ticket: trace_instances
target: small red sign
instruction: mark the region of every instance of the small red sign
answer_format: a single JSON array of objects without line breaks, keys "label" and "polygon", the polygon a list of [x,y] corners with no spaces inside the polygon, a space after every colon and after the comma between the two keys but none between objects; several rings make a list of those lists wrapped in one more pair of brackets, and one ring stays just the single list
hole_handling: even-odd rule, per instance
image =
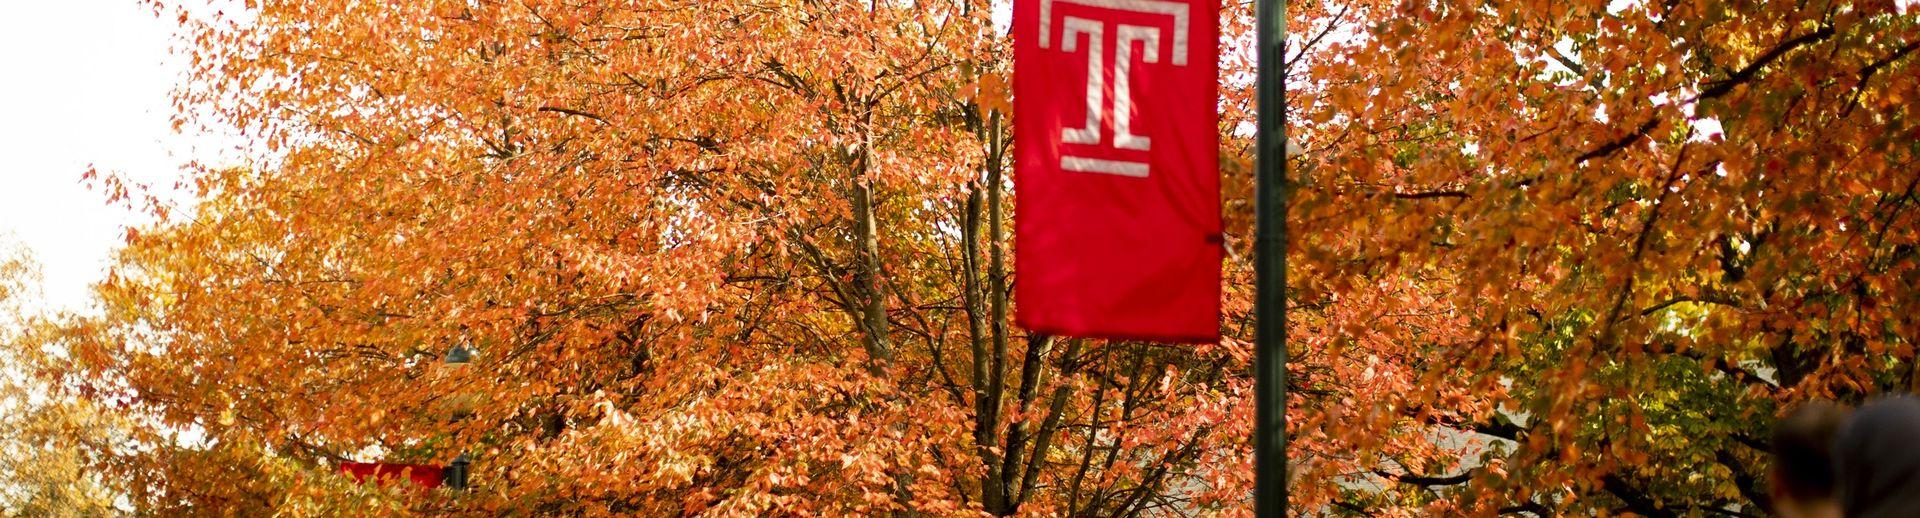
[{"label": "small red sign", "polygon": [[339,467],[341,472],[350,476],[361,482],[373,482],[383,485],[394,483],[404,478],[417,488],[430,489],[442,486],[444,482],[445,471],[443,467],[427,465],[382,463],[343,462]]}]

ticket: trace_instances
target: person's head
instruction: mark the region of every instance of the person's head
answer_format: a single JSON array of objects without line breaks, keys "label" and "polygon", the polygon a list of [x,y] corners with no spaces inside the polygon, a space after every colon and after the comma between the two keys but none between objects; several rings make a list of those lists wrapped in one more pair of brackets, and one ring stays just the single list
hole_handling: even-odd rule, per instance
[{"label": "person's head", "polygon": [[1895,396],[1880,399],[1856,409],[1838,432],[1832,446],[1833,464],[1836,476],[1835,497],[1847,517],[1870,518],[1920,516],[1920,400],[1910,396]]},{"label": "person's head", "polygon": [[1841,516],[1835,497],[1837,480],[1832,451],[1834,440],[1846,419],[1846,412],[1834,404],[1815,401],[1804,404],[1778,423],[1773,432],[1771,449],[1773,460],[1771,496],[1776,513],[1785,518],[1820,518]]}]

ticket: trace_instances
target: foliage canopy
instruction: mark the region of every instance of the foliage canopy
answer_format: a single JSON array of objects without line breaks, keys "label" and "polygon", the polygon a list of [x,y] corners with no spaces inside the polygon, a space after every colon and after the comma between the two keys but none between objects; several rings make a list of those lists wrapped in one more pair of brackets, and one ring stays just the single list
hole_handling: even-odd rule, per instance
[{"label": "foliage canopy", "polygon": [[[182,20],[194,69],[177,99],[185,128],[240,128],[260,155],[250,167],[196,169],[197,206],[133,232],[98,297],[105,311],[34,327],[35,373],[68,397],[124,415],[125,438],[91,455],[131,506],[148,513],[224,510],[679,514],[1246,515],[1250,506],[1250,235],[1250,4],[1228,3],[1224,16],[1222,150],[1229,228],[1226,340],[1200,348],[1043,337],[1010,326],[1008,134],[1008,44],[992,1],[301,2],[264,0],[235,18],[161,1],[155,10]],[[1293,164],[1292,424],[1296,506],[1327,513],[1758,514],[1765,511],[1763,430],[1786,403],[1816,396],[1848,400],[1919,386],[1917,285],[1920,17],[1897,1],[1638,1],[1333,1],[1291,5],[1292,132],[1308,151]],[[391,491],[348,484],[330,468],[345,459],[443,463],[464,452],[474,456],[476,490],[461,494]],[[468,368],[446,369],[439,358],[456,344],[476,352]]]}]

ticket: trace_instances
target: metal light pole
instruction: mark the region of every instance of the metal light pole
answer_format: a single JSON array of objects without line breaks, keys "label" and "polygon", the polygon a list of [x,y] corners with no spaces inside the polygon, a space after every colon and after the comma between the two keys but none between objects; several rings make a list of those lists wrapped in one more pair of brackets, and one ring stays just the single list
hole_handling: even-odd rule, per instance
[{"label": "metal light pole", "polygon": [[1284,47],[1286,19],[1285,0],[1256,0],[1257,73],[1256,232],[1256,337],[1256,398],[1255,461],[1256,469],[1255,510],[1258,517],[1284,517],[1287,512],[1286,362],[1287,210],[1287,155]]},{"label": "metal light pole", "polygon": [[470,458],[468,454],[462,453],[453,460],[445,470],[445,483],[450,488],[462,492],[468,488],[468,478],[470,467]]},{"label": "metal light pole", "polygon": [[[444,483],[450,488],[462,492],[468,488],[468,476],[470,468],[470,456],[463,452],[446,467],[444,473]],[[462,345],[455,345],[447,354],[444,360],[444,364],[449,374],[463,371],[472,362],[472,351]],[[474,400],[470,394],[459,393],[448,396],[452,401],[449,411],[449,422],[455,422],[471,413]]]}]

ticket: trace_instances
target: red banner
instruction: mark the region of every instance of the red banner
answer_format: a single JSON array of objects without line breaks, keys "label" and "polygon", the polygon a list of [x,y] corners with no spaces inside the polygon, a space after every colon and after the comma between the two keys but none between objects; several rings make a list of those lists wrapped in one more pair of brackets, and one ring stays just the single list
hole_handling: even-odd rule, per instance
[{"label": "red banner", "polygon": [[1219,340],[1222,249],[1218,160],[1218,0],[1018,0],[1014,7],[1015,97],[1017,320],[1032,331],[1078,336],[1192,342]]},{"label": "red banner", "polygon": [[437,466],[406,464],[343,462],[339,466],[340,471],[361,482],[371,481],[385,485],[405,478],[415,487],[426,489],[437,488],[444,484],[445,469]]}]

